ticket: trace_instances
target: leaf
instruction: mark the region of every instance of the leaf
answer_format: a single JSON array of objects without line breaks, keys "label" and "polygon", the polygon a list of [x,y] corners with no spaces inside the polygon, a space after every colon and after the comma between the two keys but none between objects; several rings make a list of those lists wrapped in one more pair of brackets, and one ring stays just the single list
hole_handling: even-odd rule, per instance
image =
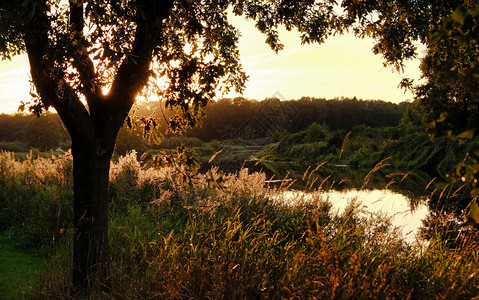
[{"label": "leaf", "polygon": [[162,140],[161,136],[160,136],[156,130],[153,130],[151,133],[151,137],[154,143],[157,145],[161,144]]},{"label": "leaf", "polygon": [[448,113],[447,112],[443,112],[439,115],[441,116],[437,119],[437,122],[443,122],[447,119],[448,115]]},{"label": "leaf", "polygon": [[452,14],[451,16],[454,21],[459,24],[464,25],[464,22],[466,17],[463,11],[459,8],[457,8]]},{"label": "leaf", "polygon": [[457,137],[458,141],[458,145],[461,146],[464,144],[468,141],[472,140],[474,137],[474,130],[469,130],[467,131],[461,132]]},{"label": "leaf", "polygon": [[477,223],[479,223],[479,205],[475,202],[470,204],[470,217]]},{"label": "leaf", "polygon": [[474,131],[473,129],[471,130],[464,131],[457,135],[458,138],[461,139],[470,140],[474,138]]},{"label": "leaf", "polygon": [[132,120],[130,116],[127,116],[126,120],[125,121],[125,122],[127,126],[127,128],[131,129],[133,127],[132,122]]},{"label": "leaf", "polygon": [[26,105],[23,101],[19,102],[21,103],[18,108],[19,113],[20,112],[24,112],[25,110]]},{"label": "leaf", "polygon": [[430,129],[436,128],[437,124],[436,125],[436,121],[433,121],[429,122],[423,122],[423,125],[427,128],[432,128]]}]

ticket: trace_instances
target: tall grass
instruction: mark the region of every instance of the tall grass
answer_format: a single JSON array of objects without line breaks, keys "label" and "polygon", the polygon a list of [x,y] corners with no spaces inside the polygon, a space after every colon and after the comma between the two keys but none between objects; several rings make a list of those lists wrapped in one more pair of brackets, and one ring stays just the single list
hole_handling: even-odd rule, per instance
[{"label": "tall grass", "polygon": [[62,235],[65,228],[71,227],[72,211],[72,162],[70,153],[50,158],[35,157],[31,154],[23,161],[16,160],[11,152],[0,152],[0,229],[14,232],[17,242],[27,247],[53,245]]},{"label": "tall grass", "polygon": [[[172,299],[185,298],[202,299],[269,298],[303,298],[368,299],[372,298],[469,299],[479,295],[479,274],[478,237],[470,235],[459,245],[448,243],[441,231],[437,231],[426,247],[416,247],[405,242],[385,218],[368,219],[361,217],[354,202],[340,216],[331,213],[331,205],[319,194],[292,202],[282,201],[280,196],[265,187],[265,175],[261,173],[250,174],[245,168],[236,174],[226,175],[214,168],[206,174],[189,174],[188,182],[177,172],[187,172],[178,166],[152,168],[137,160],[135,153],[131,153],[111,165],[110,204],[111,287],[109,292],[96,294],[94,298],[115,299]],[[71,158],[69,154],[49,159],[31,158],[22,162],[15,160],[12,154],[3,152],[0,156],[1,222],[3,230],[9,230],[23,236],[30,246],[45,247],[44,263],[34,291],[34,299],[68,298],[71,263]]]}]

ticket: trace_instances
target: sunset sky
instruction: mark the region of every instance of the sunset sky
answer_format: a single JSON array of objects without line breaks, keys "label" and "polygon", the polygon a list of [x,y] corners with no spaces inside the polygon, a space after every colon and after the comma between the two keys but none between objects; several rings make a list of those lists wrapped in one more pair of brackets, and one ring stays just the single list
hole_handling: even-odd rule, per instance
[{"label": "sunset sky", "polygon": [[[384,67],[382,58],[373,54],[371,50],[373,43],[370,39],[359,39],[349,35],[330,37],[323,45],[301,45],[298,32],[288,32],[284,30],[280,32],[280,37],[285,46],[284,50],[276,54],[264,43],[265,37],[255,29],[254,24],[246,21],[240,17],[233,17],[232,21],[242,34],[239,45],[243,67],[249,77],[243,97],[261,100],[270,97],[280,95],[286,99],[298,99],[304,96],[319,97],[328,99],[341,96],[368,99],[378,99],[395,102],[411,99],[412,95],[397,88],[402,76],[413,78],[417,82],[419,78],[419,60],[407,62],[404,74],[400,75],[390,67]],[[29,68],[26,56],[13,57],[12,61],[0,61],[0,112],[12,113],[16,111],[21,100],[29,100]],[[226,96],[233,97],[239,94],[232,93]]]}]

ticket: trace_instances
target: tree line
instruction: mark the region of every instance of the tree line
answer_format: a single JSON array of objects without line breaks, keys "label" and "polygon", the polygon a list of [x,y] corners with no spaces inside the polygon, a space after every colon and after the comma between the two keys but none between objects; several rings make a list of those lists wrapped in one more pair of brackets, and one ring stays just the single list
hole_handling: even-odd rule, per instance
[{"label": "tree line", "polygon": [[[286,130],[291,133],[298,132],[307,128],[314,122],[335,130],[349,130],[356,126],[363,125],[370,127],[388,127],[398,125],[406,111],[407,103],[403,102],[398,104],[377,100],[359,100],[355,98],[337,98],[328,100],[321,98],[304,97],[298,100],[281,101],[275,98],[262,101],[238,97],[236,98],[223,98],[209,103],[206,107],[206,115],[202,121],[202,126],[188,130],[184,135],[198,138],[206,142],[213,140],[221,140],[239,138],[264,138],[270,136],[275,132]],[[48,113],[39,118],[32,114],[0,114],[0,149],[17,152],[26,152],[33,148],[42,151],[48,151],[60,148],[67,151],[72,145],[67,131],[62,125],[60,118],[54,113]],[[134,126],[130,128],[124,126],[120,131],[116,148],[116,153],[123,154],[130,150],[142,151],[162,147],[153,142],[143,138],[144,126]],[[131,113],[139,118],[146,118],[152,115],[163,115],[162,103],[152,101],[139,103]],[[170,136],[165,120],[159,127],[166,141]],[[256,131],[246,132],[247,123],[252,123],[258,127]],[[166,116],[172,116],[171,112],[165,111]]]},{"label": "tree line", "polygon": [[298,100],[281,101],[276,98],[267,99],[263,101],[251,100],[239,97],[231,99],[221,99],[206,106],[206,117],[203,121],[203,126],[189,130],[188,135],[200,138],[205,141],[216,139],[221,140],[241,137],[248,138],[262,138],[268,136],[273,132],[286,130],[292,133],[306,129],[313,123],[318,123],[333,129],[342,129],[349,130],[358,125],[365,125],[371,127],[385,127],[398,125],[406,110],[407,102],[398,104],[377,100],[359,100],[355,98],[338,98],[327,100],[323,98],[304,97]]},{"label": "tree line", "polygon": [[0,114],[0,149],[3,150],[17,152],[26,152],[32,149],[37,149],[41,151],[45,151],[54,150],[58,148],[67,149],[71,147],[70,139],[67,132],[64,128],[58,115],[53,113],[46,113],[40,118],[30,114]]}]

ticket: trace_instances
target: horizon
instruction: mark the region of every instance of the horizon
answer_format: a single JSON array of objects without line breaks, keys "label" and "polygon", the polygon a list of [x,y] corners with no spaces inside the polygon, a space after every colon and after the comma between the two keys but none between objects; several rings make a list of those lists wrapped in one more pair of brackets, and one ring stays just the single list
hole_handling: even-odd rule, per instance
[{"label": "horizon", "polygon": [[[398,85],[403,77],[412,78],[416,84],[420,79],[419,58],[405,62],[404,72],[400,74],[391,67],[384,67],[382,58],[372,53],[373,40],[367,38],[361,39],[347,33],[342,35],[329,37],[323,44],[301,45],[298,32],[293,31],[289,32],[284,29],[278,31],[285,48],[277,54],[264,43],[265,36],[256,30],[252,22],[236,16],[231,16],[231,23],[242,33],[238,44],[243,68],[249,77],[242,94],[231,92],[225,95],[218,95],[216,99],[241,97],[260,101],[277,96],[280,100],[292,100],[304,97],[331,99],[340,98],[355,98],[365,100],[379,100],[396,103],[412,100],[413,96],[411,92],[400,89]],[[30,101],[30,77],[28,61],[25,54],[13,57],[11,61],[0,61],[0,113],[17,113],[20,101]]]},{"label": "horizon", "polygon": [[[332,98],[318,97],[307,96],[303,96],[299,98],[290,99],[286,99],[280,94],[276,94],[271,97],[269,97],[262,99],[247,98],[241,95],[229,97],[225,96],[214,99],[211,101],[216,102],[227,99],[243,98],[249,101],[255,101],[260,102],[269,100],[273,99],[277,99],[281,101],[300,101],[305,98],[309,98],[314,101],[345,101],[343,100],[350,101],[377,101],[386,103],[390,103],[394,105],[399,105],[403,103],[413,103],[408,99],[398,102],[388,101],[380,99],[367,99],[359,98],[354,96],[350,97],[341,96]],[[25,111],[20,111],[18,110],[10,112],[6,112],[0,111],[0,115],[29,115],[33,114],[25,109]],[[132,109],[133,110],[135,109],[135,105],[137,106],[143,103],[152,102],[159,102],[159,100],[141,100],[137,101]],[[41,114],[49,113],[58,114],[54,108],[50,107],[49,111],[45,111]],[[210,104],[211,102],[207,103]]]}]

